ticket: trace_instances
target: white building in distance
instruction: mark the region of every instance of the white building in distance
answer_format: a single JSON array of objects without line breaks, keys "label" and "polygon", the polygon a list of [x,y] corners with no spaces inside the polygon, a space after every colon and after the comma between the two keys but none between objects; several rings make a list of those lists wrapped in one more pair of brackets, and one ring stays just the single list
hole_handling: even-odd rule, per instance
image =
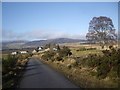
[{"label": "white building in distance", "polygon": [[10,54],[15,55],[17,54],[17,52],[13,52]]},{"label": "white building in distance", "polygon": [[20,51],[21,54],[25,54],[29,52],[26,51]]}]

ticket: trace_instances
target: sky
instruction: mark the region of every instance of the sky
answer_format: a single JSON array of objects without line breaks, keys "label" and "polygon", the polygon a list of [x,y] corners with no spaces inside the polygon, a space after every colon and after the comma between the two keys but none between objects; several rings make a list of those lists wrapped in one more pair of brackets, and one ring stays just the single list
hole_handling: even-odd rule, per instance
[{"label": "sky", "polygon": [[16,40],[39,40],[44,39],[63,38],[68,38],[81,39],[85,39],[85,36],[88,31],[89,24],[90,20],[92,20],[93,17],[106,16],[112,19],[114,25],[117,30],[118,28],[118,3],[116,2],[55,2],[57,3],[53,2],[3,2],[2,5],[2,37],[3,41]]},{"label": "sky", "polygon": [[2,2],[118,2],[120,0],[2,0]]}]

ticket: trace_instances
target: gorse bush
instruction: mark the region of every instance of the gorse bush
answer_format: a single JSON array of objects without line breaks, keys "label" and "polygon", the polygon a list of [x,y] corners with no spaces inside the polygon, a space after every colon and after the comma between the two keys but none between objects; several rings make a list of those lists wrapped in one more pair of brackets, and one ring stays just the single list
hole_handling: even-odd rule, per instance
[{"label": "gorse bush", "polygon": [[103,76],[103,78],[107,76],[107,74],[111,72],[115,74],[110,76],[114,77],[118,76],[117,77],[120,75],[114,75],[118,73],[116,72],[120,72],[119,67],[120,69],[120,49],[109,48],[111,49],[109,50],[107,50],[103,51],[104,54],[102,58],[101,57],[101,62],[98,67],[97,72],[98,70],[98,76]]},{"label": "gorse bush", "polygon": [[54,59],[58,61],[59,61],[63,60],[62,57],[58,56]]},{"label": "gorse bush", "polygon": [[4,73],[8,73],[6,72],[8,71],[13,68],[14,68],[16,63],[18,59],[18,57],[16,56],[8,55],[7,58],[2,58],[2,70],[3,68],[2,72]]},{"label": "gorse bush", "polygon": [[41,58],[45,60],[49,60],[53,59],[53,58],[55,54],[55,52],[53,51],[46,51],[42,57]]},{"label": "gorse bush", "polygon": [[[110,48],[110,50],[107,53],[104,53],[103,59],[104,61],[106,60],[106,62],[108,64],[109,68],[112,72],[120,72],[119,68],[120,68],[120,49]],[[109,53],[109,55],[107,53]],[[118,77],[119,75],[117,75]],[[108,72],[109,73],[109,72]],[[119,74],[119,73],[118,74]]]},{"label": "gorse bush", "polygon": [[25,59],[33,55],[30,54],[28,53],[25,54],[19,54],[16,56],[20,59]]},{"label": "gorse bush", "polygon": [[64,57],[72,55],[71,50],[67,47],[63,46],[65,47],[61,48],[58,46],[57,47],[57,51],[49,50],[51,51],[46,51],[44,54],[44,56],[43,54],[41,58],[44,60],[50,60],[55,61],[53,60],[61,61],[63,58]]},{"label": "gorse bush", "polygon": [[96,50],[96,48],[88,48],[85,50]]},{"label": "gorse bush", "polygon": [[[97,76],[101,78],[105,78],[110,70],[110,69],[109,65],[107,61],[103,61],[103,60],[99,63],[101,64],[97,66]],[[104,58],[104,60],[105,60],[105,59]]]},{"label": "gorse bush", "polygon": [[93,55],[89,54],[88,57],[87,62],[86,62],[89,67],[96,67],[98,65],[99,61],[99,60],[96,56],[98,55],[95,54]]},{"label": "gorse bush", "polygon": [[99,56],[95,54],[93,55],[91,55],[91,54],[86,57],[87,58],[81,59],[81,65],[90,67],[94,68],[97,67],[97,75],[96,73],[97,77],[102,78],[104,78],[108,76],[112,78],[116,78],[120,76],[120,49],[116,49],[111,46],[110,49],[111,50],[103,50],[102,53],[103,51],[103,56]]},{"label": "gorse bush", "polygon": [[85,47],[81,47],[81,48],[76,51],[85,51],[87,49]]},{"label": "gorse bush", "polygon": [[[9,55],[4,58],[3,56],[2,59],[2,80],[3,88],[10,88],[15,87],[15,84],[19,78],[20,71],[24,69],[24,65],[25,66],[27,61],[29,61],[25,58],[28,58],[29,55],[25,54],[27,55],[23,55],[25,56],[18,54],[20,55]],[[19,65],[17,64],[18,62],[19,60]]]},{"label": "gorse bush", "polygon": [[63,48],[58,51],[60,57],[63,57],[72,55],[72,53],[70,49],[68,47],[64,46]]},{"label": "gorse bush", "polygon": [[14,81],[12,80],[14,76],[13,70],[14,72],[13,68],[15,68],[17,60],[18,60],[18,57],[14,55],[10,55],[6,56],[6,58],[2,58],[2,78],[3,88],[11,87],[11,83],[14,83],[10,81]]},{"label": "gorse bush", "polygon": [[96,48],[88,48],[82,47],[79,49],[75,51],[81,51],[92,50],[96,50]]},{"label": "gorse bush", "polygon": [[100,61],[100,56],[99,56],[95,54],[89,54],[87,57],[80,60],[81,65],[90,67],[94,67],[93,68],[99,65]]}]

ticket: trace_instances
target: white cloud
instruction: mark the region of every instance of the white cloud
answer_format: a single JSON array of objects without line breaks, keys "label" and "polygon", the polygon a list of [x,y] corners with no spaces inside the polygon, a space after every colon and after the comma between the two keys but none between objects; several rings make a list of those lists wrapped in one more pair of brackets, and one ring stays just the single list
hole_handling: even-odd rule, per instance
[{"label": "white cloud", "polygon": [[3,30],[2,35],[3,40],[28,40],[43,39],[47,39],[62,38],[66,38],[81,39],[85,39],[85,35],[83,34],[78,33],[76,34],[72,34],[68,32],[57,31],[53,30],[55,31],[51,30],[32,30],[28,32],[18,33],[15,32],[11,30]]},{"label": "white cloud", "polygon": [[44,39],[48,39],[61,38],[68,38],[81,39],[85,39],[85,35],[83,34],[78,33],[76,34],[72,34],[68,32],[55,31],[49,30],[50,31],[46,30],[48,31],[42,30],[34,30],[28,33],[30,37]]}]

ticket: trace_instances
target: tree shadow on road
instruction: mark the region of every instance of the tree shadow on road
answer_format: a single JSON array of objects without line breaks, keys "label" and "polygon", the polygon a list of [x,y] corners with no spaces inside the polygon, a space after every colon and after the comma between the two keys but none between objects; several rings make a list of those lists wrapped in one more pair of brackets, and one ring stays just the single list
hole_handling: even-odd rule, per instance
[{"label": "tree shadow on road", "polygon": [[26,68],[25,71],[36,69],[36,67],[31,67],[33,68]]},{"label": "tree shadow on road", "polygon": [[28,64],[27,67],[38,66],[43,64]]},{"label": "tree shadow on road", "polygon": [[23,75],[23,79],[25,77],[27,77],[35,75],[41,74],[43,72],[36,72],[38,73],[34,73]]}]

